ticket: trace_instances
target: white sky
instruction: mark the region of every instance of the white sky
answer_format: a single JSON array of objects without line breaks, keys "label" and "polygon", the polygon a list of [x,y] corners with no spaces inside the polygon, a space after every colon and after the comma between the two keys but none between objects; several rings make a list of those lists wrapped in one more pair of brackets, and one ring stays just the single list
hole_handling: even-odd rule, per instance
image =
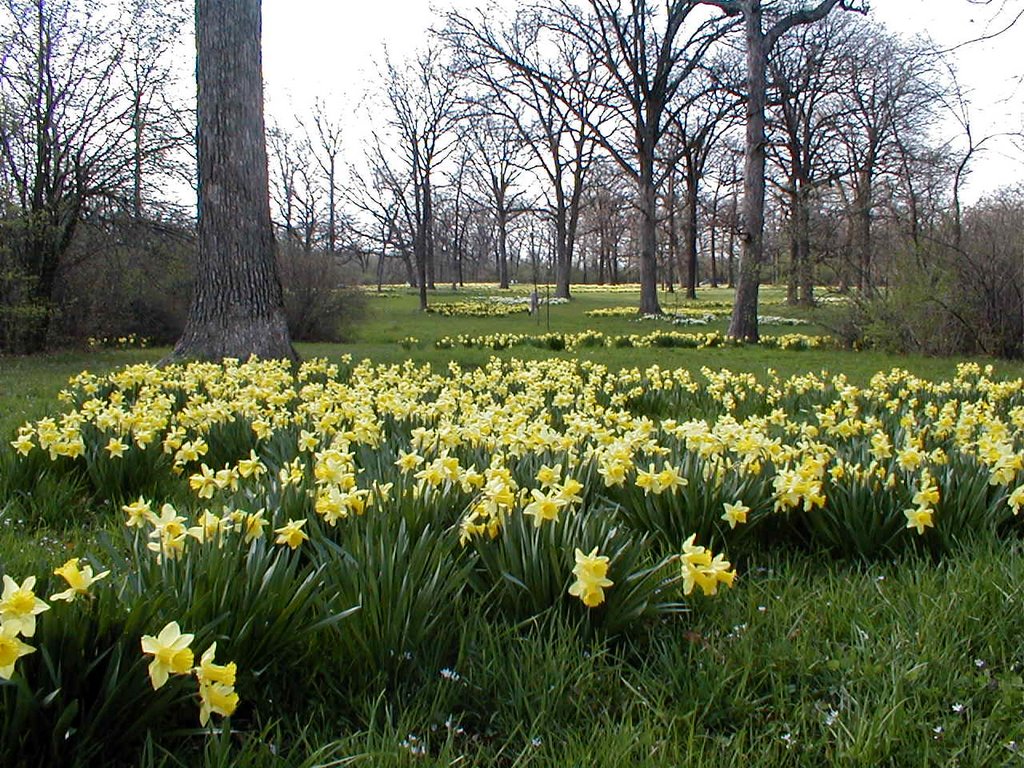
[{"label": "white sky", "polygon": [[[484,4],[481,0],[370,0],[263,0],[264,60],[268,113],[286,121],[289,115],[306,111],[316,98],[353,116],[350,134],[361,135],[360,125],[365,119],[356,106],[361,96],[376,84],[376,63],[386,46],[397,61],[428,42],[427,28],[439,17],[430,6],[468,10]],[[992,41],[969,45],[956,52],[961,83],[970,94],[975,136],[1024,128],[1024,55],[1024,18],[1012,30]],[[896,32],[908,35],[927,33],[941,46],[950,47],[984,34],[996,6],[1005,5],[1002,19],[1008,20],[1024,6],[1024,0],[993,0],[987,5],[972,4],[969,0],[871,0],[872,14]],[[1007,141],[992,142],[976,163],[967,196],[974,199],[988,189],[1024,180],[1024,156]],[[516,0],[502,0],[502,4],[514,8]]]}]

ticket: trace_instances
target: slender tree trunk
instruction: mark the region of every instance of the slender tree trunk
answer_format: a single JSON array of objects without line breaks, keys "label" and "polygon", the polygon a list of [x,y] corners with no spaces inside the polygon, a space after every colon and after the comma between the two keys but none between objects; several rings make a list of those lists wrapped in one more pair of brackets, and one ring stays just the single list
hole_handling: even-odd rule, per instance
[{"label": "slender tree trunk", "polygon": [[697,299],[696,289],[698,282],[698,180],[695,172],[688,169],[686,179],[687,208],[686,215],[686,244],[687,274],[686,297],[690,299]]},{"label": "slender tree trunk", "polygon": [[499,206],[497,217],[497,225],[498,233],[497,252],[499,280],[499,288],[506,289],[510,288],[510,283],[508,263],[507,240],[507,221],[506,214],[504,210],[504,201],[502,201]]},{"label": "slender tree trunk", "polygon": [[645,151],[640,159],[639,195],[640,199],[640,250],[639,257],[640,279],[640,301],[639,314],[644,315],[662,315],[657,293],[657,197],[654,179],[653,144],[649,155]]},{"label": "slender tree trunk", "polygon": [[427,288],[431,290],[436,290],[436,271],[434,241],[434,225],[432,191],[432,186],[429,169],[424,176],[423,210],[424,250],[425,276]]},{"label": "slender tree trunk", "polygon": [[797,276],[798,290],[798,295],[797,299],[800,306],[811,307],[814,303],[814,266],[811,253],[810,232],[810,208],[811,204],[809,186],[805,181],[799,186],[796,226],[799,271]]},{"label": "slender tree trunk", "polygon": [[250,357],[299,359],[292,345],[284,314],[283,295],[275,260],[275,247],[270,213],[261,65],[261,0],[196,0],[196,22],[198,102],[197,140],[199,194],[198,217],[198,254],[194,294],[187,324],[171,358],[199,358]]},{"label": "slender tree trunk", "polygon": [[862,169],[858,174],[856,194],[854,204],[854,229],[858,258],[859,286],[861,293],[868,295],[872,293],[874,286],[872,272],[872,246],[871,217],[872,213],[871,190],[871,175],[869,169]]},{"label": "slender tree trunk", "polygon": [[676,216],[677,203],[675,174],[671,173],[669,177],[668,189],[665,202],[666,206],[668,241],[668,256],[667,263],[668,269],[667,284],[669,291],[674,291],[674,267],[678,262],[681,276],[685,274],[685,266],[682,261],[679,243],[677,214]]},{"label": "slender tree trunk", "polygon": [[801,270],[800,258],[798,222],[798,194],[795,188],[795,181],[790,177],[790,187],[787,191],[787,199],[789,223],[789,257],[790,263],[787,278],[787,306],[797,306],[799,296],[798,283]]}]

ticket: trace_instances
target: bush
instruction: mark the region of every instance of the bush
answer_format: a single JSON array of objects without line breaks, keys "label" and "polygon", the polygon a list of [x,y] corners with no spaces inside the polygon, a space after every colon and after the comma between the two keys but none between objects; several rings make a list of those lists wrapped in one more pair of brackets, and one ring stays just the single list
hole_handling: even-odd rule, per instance
[{"label": "bush", "polygon": [[885,289],[878,294],[859,298],[831,319],[833,333],[849,345],[874,348],[893,353],[918,353],[944,355],[986,354],[1014,358],[1024,355],[1024,316],[1021,311],[1024,289],[1020,266],[1024,261],[1024,243],[1019,236],[1024,227],[1024,188],[999,192],[965,211],[958,236],[953,222],[946,222],[927,238],[922,238],[918,246],[897,255]]},{"label": "bush", "polygon": [[278,266],[284,294],[286,316],[292,339],[299,341],[340,342],[349,338],[356,318],[364,314],[366,307],[362,292],[352,287],[357,278],[356,273],[342,262],[341,256],[317,252],[308,252],[283,244],[279,249]]}]

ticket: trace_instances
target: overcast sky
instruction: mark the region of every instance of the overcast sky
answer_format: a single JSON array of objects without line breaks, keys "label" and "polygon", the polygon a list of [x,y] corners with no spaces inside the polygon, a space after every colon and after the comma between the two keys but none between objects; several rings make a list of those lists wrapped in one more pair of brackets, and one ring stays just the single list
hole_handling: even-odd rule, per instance
[{"label": "overcast sky", "polygon": [[[282,117],[307,110],[317,97],[353,115],[351,133],[358,135],[360,118],[355,104],[376,79],[376,65],[386,45],[396,61],[428,43],[427,29],[439,16],[431,7],[469,9],[485,4],[477,0],[442,0],[430,3],[425,0],[263,0],[264,66],[269,114]],[[976,135],[1019,130],[1024,126],[1024,55],[1024,18],[1013,29],[991,41],[964,46],[955,53],[961,82],[970,93]],[[966,0],[871,0],[872,14],[896,32],[908,35],[927,33],[941,46],[951,47],[997,29],[1024,6],[1024,0],[993,0],[985,6]],[[1024,158],[1005,141],[994,143],[976,165],[969,196],[973,199],[987,189],[1024,180]],[[996,6],[1004,7],[1003,15],[991,21]],[[504,6],[515,7],[515,0],[501,0]]]}]

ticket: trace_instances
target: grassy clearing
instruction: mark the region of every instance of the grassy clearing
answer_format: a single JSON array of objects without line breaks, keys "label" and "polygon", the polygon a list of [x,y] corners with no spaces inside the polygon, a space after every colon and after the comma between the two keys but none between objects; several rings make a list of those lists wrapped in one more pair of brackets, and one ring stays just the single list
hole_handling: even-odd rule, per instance
[{"label": "grassy clearing", "polygon": [[[324,572],[338,595],[311,598],[311,612],[344,609],[407,566],[421,568],[413,594],[399,586],[370,605],[404,594],[403,618],[432,615],[414,600],[445,608],[440,622],[412,626],[363,611],[307,641],[301,636],[302,614],[277,639],[287,681],[237,655],[246,704],[231,724],[234,732],[211,735],[181,724],[182,689],[176,702],[149,702],[144,664],[104,669],[123,691],[166,711],[172,734],[155,721],[140,753],[118,756],[124,763],[159,766],[472,765],[689,765],[698,766],[863,765],[1003,766],[1023,763],[1024,655],[1021,651],[1024,552],[1015,529],[970,538],[939,555],[913,550],[867,562],[826,555],[813,547],[737,547],[739,577],[733,589],[687,600],[686,613],[659,615],[605,640],[564,605],[522,613],[513,600],[495,609],[500,589],[452,592],[461,564],[442,535],[460,502],[403,511],[406,528],[365,516],[338,541],[337,573]],[[455,333],[545,333],[546,311],[540,317],[460,318],[420,315],[410,294],[395,297],[371,300],[371,315],[350,346],[301,345],[305,358],[351,356],[386,364],[411,359],[442,371],[452,359],[465,368],[485,365],[492,356],[507,359],[587,358],[611,368],[718,368],[783,375],[828,369],[864,385],[876,371],[904,366],[927,378],[949,378],[959,361],[817,351],[768,353],[758,349],[589,349],[555,354],[527,347],[497,353],[474,349],[434,350],[433,340]],[[38,473],[29,498],[5,438],[0,457],[0,570],[20,576],[37,572],[52,592],[58,583],[44,575],[71,556],[88,555],[95,563],[145,562],[144,540],[125,534],[119,503],[67,472]],[[238,640],[247,627],[224,628],[230,617],[255,615],[271,629],[274,618],[234,599],[231,552],[193,556],[178,570],[142,569],[138,601],[160,618],[143,629],[151,632],[172,615],[173,594],[196,588],[188,574],[204,572],[209,581],[190,603],[187,627],[255,660],[266,650]],[[134,362],[157,360],[164,349],[3,360],[0,366],[0,425],[7,436],[26,420],[60,412],[56,394],[81,369],[103,373]],[[580,293],[572,304],[551,306],[551,331],[597,330],[618,334],[645,332],[652,322],[587,316],[590,309],[636,303],[632,293]],[[269,590],[288,596],[300,588],[287,575],[308,563],[302,554],[277,560],[268,543],[261,551]],[[78,624],[98,633],[119,614],[102,599],[79,609]],[[13,707],[3,711],[1,750],[8,754],[18,730]],[[110,644],[111,654],[135,650],[139,628],[130,645]],[[414,650],[409,659],[386,652],[405,643]],[[298,509],[299,497],[280,497],[281,509]],[[23,764],[39,764],[41,752],[23,751]],[[422,342],[406,351],[397,342],[410,335]],[[998,364],[998,374],[1017,377],[1020,368]],[[171,499],[184,508],[188,493]],[[223,595],[218,605],[200,596]],[[372,451],[358,460],[368,468]]]}]

